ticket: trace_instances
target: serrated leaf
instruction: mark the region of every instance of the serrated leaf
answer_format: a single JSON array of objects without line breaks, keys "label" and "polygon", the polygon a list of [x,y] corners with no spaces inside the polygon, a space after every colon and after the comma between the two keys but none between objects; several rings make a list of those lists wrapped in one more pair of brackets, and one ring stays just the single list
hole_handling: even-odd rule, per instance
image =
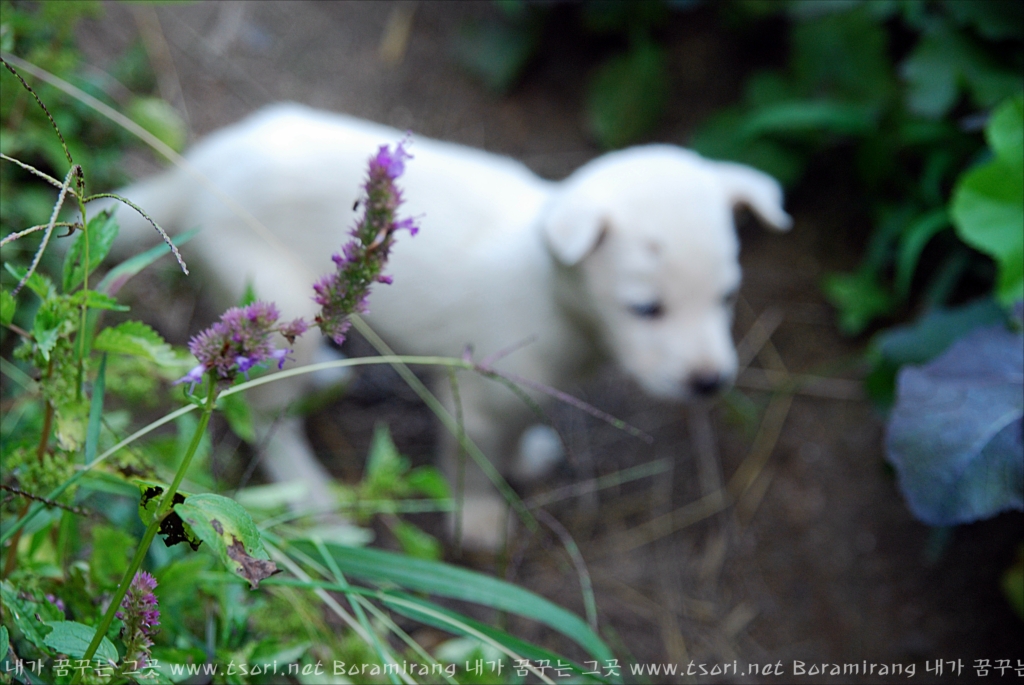
[{"label": "serrated leaf", "polygon": [[366,463],[364,480],[369,488],[380,494],[389,493],[393,491],[400,478],[409,468],[409,461],[400,454],[391,437],[388,426],[383,423],[378,423],[375,428],[374,434]]},{"label": "serrated leaf", "polygon": [[0,289],[0,324],[9,326],[12,322],[17,308],[16,298],[10,292],[5,289]]},{"label": "serrated leaf", "polygon": [[61,448],[70,452],[74,452],[81,448],[85,440],[88,423],[89,404],[86,400],[78,402],[63,402],[55,407],[54,418],[56,437]]},{"label": "serrated leaf", "polygon": [[129,311],[130,307],[119,303],[116,299],[104,293],[93,290],[81,291],[70,297],[70,302],[77,307],[83,305],[90,309],[120,311]]},{"label": "serrated leaf", "polygon": [[[165,545],[169,547],[182,542],[187,542],[193,550],[197,550],[202,541],[195,533],[190,526],[185,523],[176,512],[172,509],[163,520],[158,531],[164,538]],[[135,481],[141,492],[138,511],[140,519],[147,527],[153,520],[161,498],[166,488],[164,484],[140,479]],[[184,503],[188,495],[178,489],[173,498],[173,505]]]},{"label": "serrated leaf", "polygon": [[28,641],[37,647],[47,651],[46,645],[43,634],[40,630],[43,624],[35,618],[37,604],[29,599],[23,599],[10,581],[4,579],[0,584],[0,599],[4,607],[6,616],[10,618],[14,625]]},{"label": "serrated leaf", "polygon": [[[45,300],[56,295],[56,290],[51,279],[35,270],[26,282],[25,287],[37,294],[40,298]],[[28,271],[27,267],[17,267],[8,262],[4,264],[5,269],[20,282]]]},{"label": "serrated leaf", "polygon": [[62,272],[62,289],[66,294],[82,283],[86,275],[84,262],[86,249],[88,245],[89,273],[95,270],[107,255],[119,231],[118,223],[110,210],[104,210],[88,221],[87,231],[79,231],[64,260]]},{"label": "serrated leaf", "polygon": [[225,565],[237,575],[247,580],[253,589],[257,588],[260,581],[278,572],[276,565],[272,562],[263,547],[259,531],[244,508],[229,498],[213,494],[192,495],[183,503],[174,505],[174,510],[195,532],[200,539],[208,544]]},{"label": "serrated leaf", "polygon": [[659,122],[667,104],[669,92],[669,76],[664,53],[659,47],[649,43],[641,43],[626,53],[612,57],[599,68],[590,82],[587,107],[589,127],[603,148],[609,149],[618,148],[637,141],[650,133]]},{"label": "serrated leaf", "polygon": [[161,336],[149,326],[141,322],[135,321],[128,321],[117,326],[103,329],[96,338],[93,344],[94,350],[130,355],[145,358],[160,365],[171,366],[177,365],[177,358],[169,344],[165,342]]},{"label": "serrated leaf", "polygon": [[[96,632],[96,628],[72,621],[48,621],[45,623],[54,629],[44,639],[45,643],[56,651],[74,658],[83,658]],[[118,660],[118,653],[115,647],[105,635],[101,641],[99,646],[93,658],[102,660],[105,664],[115,664]]]},{"label": "serrated leaf", "polygon": [[1024,336],[999,326],[982,328],[957,341],[943,354],[923,367],[907,366],[900,372],[897,384],[897,401],[889,422],[886,444],[888,458],[897,470],[900,486],[912,511],[921,520],[932,525],[951,525],[984,519],[1009,509],[1024,510]]}]

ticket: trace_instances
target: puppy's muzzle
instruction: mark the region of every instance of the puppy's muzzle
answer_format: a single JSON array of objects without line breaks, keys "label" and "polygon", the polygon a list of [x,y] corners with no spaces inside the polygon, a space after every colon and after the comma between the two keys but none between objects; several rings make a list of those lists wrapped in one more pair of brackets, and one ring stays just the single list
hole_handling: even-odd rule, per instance
[{"label": "puppy's muzzle", "polygon": [[693,373],[688,380],[688,386],[691,394],[695,397],[708,398],[718,393],[728,385],[729,379],[717,372],[710,372],[706,371]]}]

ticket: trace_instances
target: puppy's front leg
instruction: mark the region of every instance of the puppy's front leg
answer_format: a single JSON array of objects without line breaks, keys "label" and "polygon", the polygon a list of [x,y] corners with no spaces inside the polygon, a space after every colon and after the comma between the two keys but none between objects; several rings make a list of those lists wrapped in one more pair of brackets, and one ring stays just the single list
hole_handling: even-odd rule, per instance
[{"label": "puppy's front leg", "polygon": [[[459,528],[462,547],[476,551],[495,552],[504,544],[507,525],[508,504],[488,477],[465,450],[461,450],[455,436],[445,430],[440,440],[440,465],[455,495],[461,484],[463,503]],[[464,428],[467,436],[478,448],[500,474],[507,475],[513,454],[511,433],[517,431],[515,426],[510,429],[508,419],[489,411],[479,379],[463,376],[460,380],[460,391]],[[438,394],[452,415],[456,415],[450,386],[445,382],[438,390]],[[449,519],[449,531],[455,534],[457,512]]]}]

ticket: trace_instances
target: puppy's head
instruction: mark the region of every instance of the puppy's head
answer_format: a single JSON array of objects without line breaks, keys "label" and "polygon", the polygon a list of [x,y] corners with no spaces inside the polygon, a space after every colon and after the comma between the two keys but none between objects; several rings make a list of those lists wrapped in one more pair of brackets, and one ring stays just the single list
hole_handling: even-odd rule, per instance
[{"label": "puppy's head", "polygon": [[782,190],[773,178],[743,165],[705,160],[694,153],[672,146],[648,146],[610,153],[585,166],[568,178],[545,216],[544,229],[549,248],[559,262],[580,272],[585,296],[615,359],[654,397],[682,400],[713,394],[733,381],[738,361],[730,333],[733,307],[741,276],[733,214],[736,205],[745,205],[777,231],[789,229],[791,220],[782,207]]}]

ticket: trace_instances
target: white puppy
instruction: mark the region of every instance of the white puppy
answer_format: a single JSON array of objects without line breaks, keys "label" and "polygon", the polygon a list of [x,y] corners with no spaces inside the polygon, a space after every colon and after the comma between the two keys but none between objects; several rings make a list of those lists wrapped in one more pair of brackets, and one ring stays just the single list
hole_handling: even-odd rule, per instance
[{"label": "white puppy", "polygon": [[[607,358],[614,359],[652,395],[676,401],[711,394],[731,380],[738,365],[730,334],[733,298],[741,280],[732,209],[745,204],[769,225],[784,231],[790,225],[776,181],[743,165],[710,161],[677,146],[653,145],[611,153],[590,162],[562,182],[547,182],[516,161],[452,144],[415,138],[405,173],[398,181],[406,196],[403,215],[422,217],[419,236],[399,235],[387,270],[395,283],[374,287],[367,321],[400,353],[458,356],[470,344],[478,360],[531,337],[534,342],[500,360],[495,367],[555,387],[565,387]],[[338,251],[354,221],[368,158],[383,144],[395,144],[404,134],[384,126],[291,104],[271,106],[199,142],[186,159],[221,192],[213,192],[184,169],[175,169],[123,191],[172,233],[198,225],[203,231],[187,247],[185,255],[215,278],[225,305],[237,302],[249,281],[261,298],[275,301],[285,318],[316,315],[310,284],[333,267],[330,256]],[[504,386],[462,373],[460,389],[468,435],[504,473],[512,470],[516,439],[531,420],[531,411]],[[289,421],[277,431],[266,464],[273,479],[304,478],[315,502],[327,501],[326,474],[314,458],[297,421]],[[494,547],[501,529],[504,508],[480,470],[467,472],[466,543]],[[304,378],[269,385],[255,400],[265,411],[282,406],[303,391]],[[313,330],[298,342],[295,356],[300,364],[313,361],[322,342]],[[156,235],[128,211],[119,212],[123,233],[137,239]],[[269,240],[222,197],[228,196],[271,232]]]}]

